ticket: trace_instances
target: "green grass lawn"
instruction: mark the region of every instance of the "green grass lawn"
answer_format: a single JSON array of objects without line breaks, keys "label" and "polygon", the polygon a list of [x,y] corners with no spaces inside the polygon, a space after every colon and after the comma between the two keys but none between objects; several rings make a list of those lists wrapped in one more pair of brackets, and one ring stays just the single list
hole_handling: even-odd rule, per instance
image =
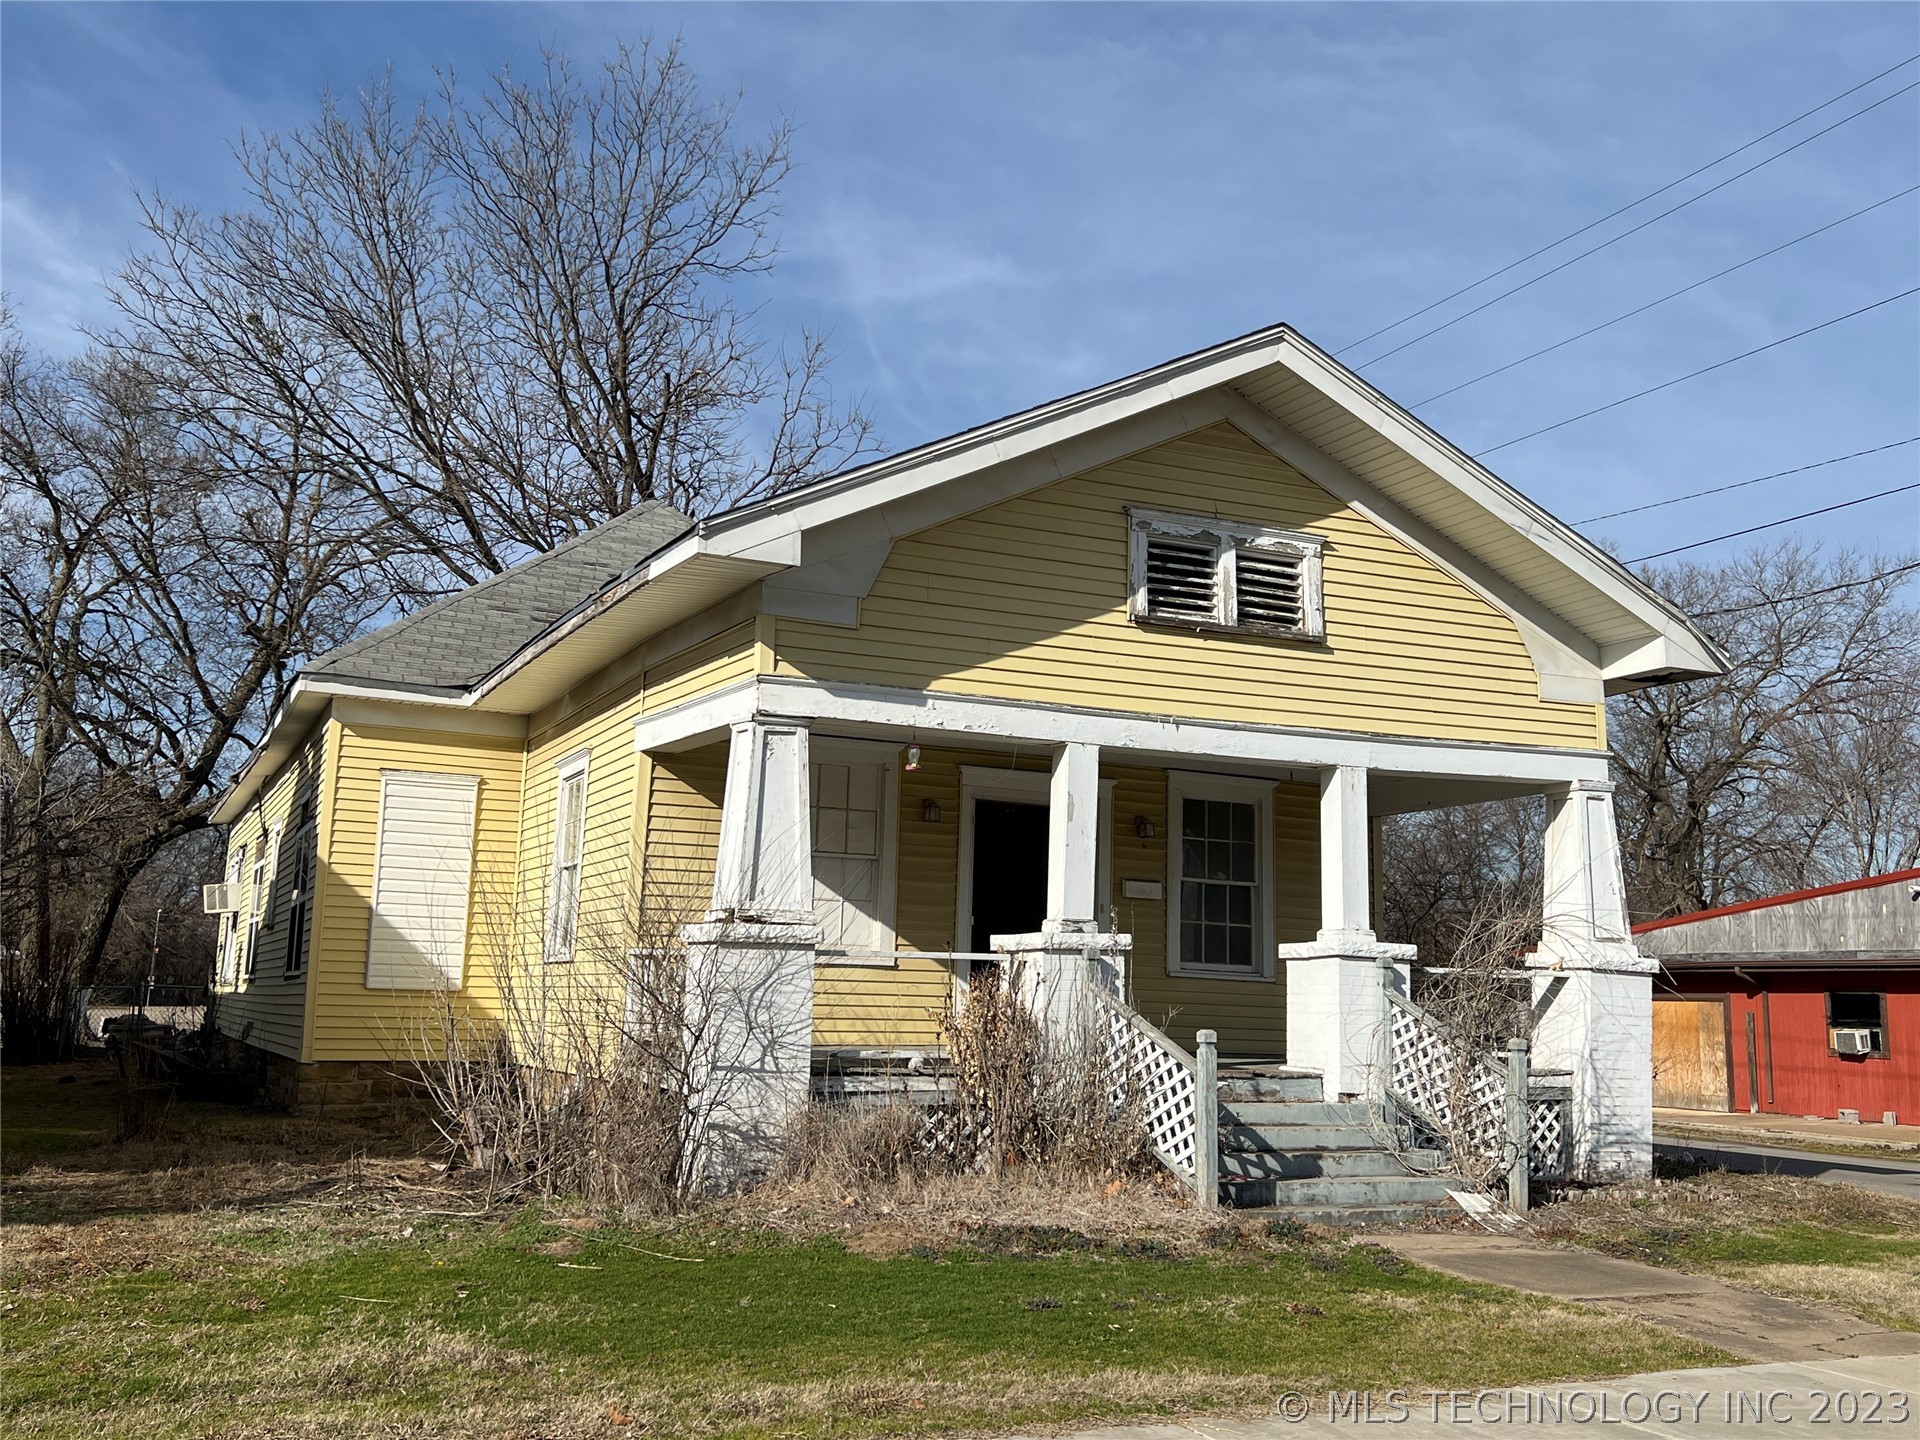
[{"label": "green grass lawn", "polygon": [[422,1220],[383,1236],[321,1245],[299,1217],[252,1216],[191,1253],[120,1273],[10,1285],[0,1336],[6,1348],[8,1433],[15,1436],[266,1434],[608,1434],[610,1420],[633,1415],[650,1435],[877,1436],[1263,1406],[1283,1389],[1504,1384],[1715,1362],[1723,1356],[1648,1326],[1442,1278],[1371,1246],[1309,1240],[1181,1257],[1098,1248],[1039,1254],[998,1240],[876,1259],[828,1240],[800,1243],[710,1226],[672,1230],[564,1229],[525,1216],[510,1223]]},{"label": "green grass lawn", "polygon": [[0,1147],[7,1168],[0,1247],[0,1431],[11,1437],[205,1437],[922,1436],[1184,1414],[1264,1412],[1283,1390],[1499,1385],[1712,1363],[1728,1358],[1637,1320],[1447,1279],[1364,1243],[1235,1217],[1211,1227],[1149,1186],[1120,1196],[1092,1188],[1019,1201],[975,1181],[907,1216],[879,1194],[848,1208],[838,1191],[789,1211],[784,1200],[726,1208],[672,1225],[628,1225],[522,1205],[492,1208],[396,1135],[202,1104],[174,1106],[157,1135],[114,1143],[118,1082],[97,1063],[0,1072]]}]

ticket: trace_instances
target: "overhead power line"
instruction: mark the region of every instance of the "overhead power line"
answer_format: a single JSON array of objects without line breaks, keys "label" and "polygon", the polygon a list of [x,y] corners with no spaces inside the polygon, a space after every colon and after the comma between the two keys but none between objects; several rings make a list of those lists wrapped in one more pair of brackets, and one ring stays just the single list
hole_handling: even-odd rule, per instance
[{"label": "overhead power line", "polygon": [[1615,317],[1416,402],[1412,408],[1420,408],[1613,326],[1767,258],[1920,190],[1920,185],[1914,185],[1756,255]]},{"label": "overhead power line", "polygon": [[1520,266],[1672,189],[1767,140],[1805,119],[1833,105],[1920,58],[1916,53],[1787,121],[1673,180],[1450,293],[1335,351],[1335,355],[1342,355]]},{"label": "overhead power line", "polygon": [[1574,522],[1579,525],[1632,515],[1693,499],[1713,495],[1879,453],[1920,442],[1920,435],[1761,476],[1695,491],[1661,500],[1598,515]]},{"label": "overhead power line", "polygon": [[1762,600],[1710,610],[1692,612],[1694,619],[1707,619],[1806,600],[1853,589],[1920,570],[1920,561],[1913,561],[1853,580],[1790,595],[1769,597]]},{"label": "overhead power line", "polygon": [[1753,534],[1882,499],[1895,495],[1920,489],[1920,480],[1813,510],[1752,526],[1634,558],[1626,563],[1635,564],[1700,548],[1726,540]]},{"label": "overhead power line", "polygon": [[1919,285],[1739,354],[1519,436],[1475,453],[1473,458],[1479,459],[1498,451],[1664,390],[1885,306],[1920,293]]},{"label": "overhead power line", "polygon": [[1916,80],[1865,106],[1824,129],[1815,132],[1648,219],[1474,306],[1422,333],[1353,367],[1357,370],[1364,370],[1453,326],[1688,207],[1899,96],[1920,87],[1920,80]]}]

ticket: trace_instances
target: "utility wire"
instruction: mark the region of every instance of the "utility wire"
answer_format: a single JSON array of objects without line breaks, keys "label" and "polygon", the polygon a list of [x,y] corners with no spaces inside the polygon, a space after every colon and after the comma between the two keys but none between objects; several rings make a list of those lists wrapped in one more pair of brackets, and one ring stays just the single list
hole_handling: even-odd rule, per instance
[{"label": "utility wire", "polygon": [[1708,488],[1629,508],[1605,513],[1574,522],[1581,525],[1632,515],[1693,499],[1726,492],[1777,478],[1781,478],[1920,442],[1920,435],[1844,455],[1741,481]]},{"label": "utility wire", "polygon": [[1920,480],[1795,515],[1767,522],[1634,558],[1626,563],[1635,564],[1676,554],[1805,520],[1902,493],[1920,489]]},{"label": "utility wire", "polygon": [[1532,431],[1475,453],[1473,458],[1480,459],[1495,452],[1693,379],[1919,293],[1919,285],[1729,358]]},{"label": "utility wire", "polygon": [[1853,580],[1791,595],[1769,597],[1763,600],[1710,610],[1691,612],[1695,619],[1709,619],[1818,597],[1853,589],[1920,570],[1920,561],[1914,561]]},{"label": "utility wire", "polygon": [[1765,251],[1631,310],[1415,403],[1412,408],[1418,409],[1615,325],[1778,253],[1920,190],[1920,185],[1914,185]]},{"label": "utility wire", "polygon": [[1364,370],[1459,323],[1464,320],[1639,232],[1717,192],[1759,169],[1919,86],[1918,80],[1910,83],[1834,123],[1786,147],[1656,215],[1516,285],[1416,336],[1353,367],[1357,370]]},{"label": "utility wire", "polygon": [[1335,355],[1342,355],[1506,273],[1686,182],[1857,92],[1920,58],[1918,54],[1907,58],[1736,148],[1595,220],[1415,311],[1335,351]]}]

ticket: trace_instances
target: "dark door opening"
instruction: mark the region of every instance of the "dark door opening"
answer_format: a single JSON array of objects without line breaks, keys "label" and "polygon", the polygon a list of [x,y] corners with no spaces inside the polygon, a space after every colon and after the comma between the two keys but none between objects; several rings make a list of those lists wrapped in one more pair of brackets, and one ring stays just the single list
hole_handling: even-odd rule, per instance
[{"label": "dark door opening", "polygon": [[974,807],[973,832],[972,922],[968,948],[975,953],[987,952],[994,934],[1025,934],[1039,931],[1045,918],[1048,810],[1045,805],[978,800]]}]

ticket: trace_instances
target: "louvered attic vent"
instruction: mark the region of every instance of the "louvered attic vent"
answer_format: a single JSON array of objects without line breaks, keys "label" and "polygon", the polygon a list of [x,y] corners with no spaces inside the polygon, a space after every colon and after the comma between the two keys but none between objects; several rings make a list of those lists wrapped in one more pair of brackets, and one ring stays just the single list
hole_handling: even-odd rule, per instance
[{"label": "louvered attic vent", "polygon": [[1229,630],[1314,639],[1324,634],[1321,598],[1321,538],[1313,535],[1214,519],[1135,510],[1130,513],[1132,590],[1131,615],[1137,623],[1199,629]]},{"label": "louvered attic vent", "polygon": [[1216,620],[1218,613],[1218,552],[1213,542],[1150,536],[1146,539],[1147,609],[1152,617],[1201,621]]}]

